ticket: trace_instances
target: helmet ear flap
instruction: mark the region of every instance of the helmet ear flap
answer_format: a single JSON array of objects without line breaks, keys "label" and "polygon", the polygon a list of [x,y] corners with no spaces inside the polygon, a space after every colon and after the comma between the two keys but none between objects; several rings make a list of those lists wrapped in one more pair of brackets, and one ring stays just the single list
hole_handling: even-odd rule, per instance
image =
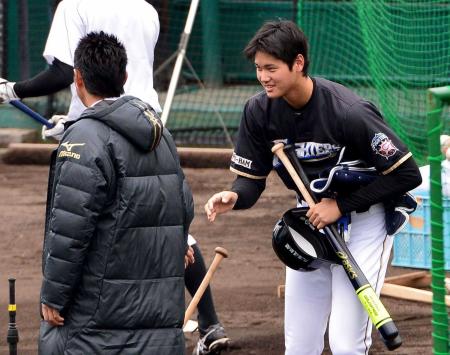
[{"label": "helmet ear flap", "polygon": [[287,266],[295,270],[304,271],[312,271],[318,268],[325,263],[335,263],[334,253],[325,235],[320,232],[311,224],[306,216],[307,208],[296,208],[287,211],[279,221],[275,224],[273,232],[272,243],[273,248],[279,259]]}]

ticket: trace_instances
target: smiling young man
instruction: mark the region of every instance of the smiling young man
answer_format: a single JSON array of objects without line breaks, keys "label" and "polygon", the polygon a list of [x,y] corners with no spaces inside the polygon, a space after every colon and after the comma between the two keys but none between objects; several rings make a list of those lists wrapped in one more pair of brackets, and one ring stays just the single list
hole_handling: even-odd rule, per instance
[{"label": "smiling young man", "polygon": [[[352,225],[348,247],[375,290],[379,293],[382,287],[392,245],[392,232],[385,221],[385,206],[392,198],[400,196],[419,185],[421,180],[418,168],[410,152],[386,124],[376,107],[341,85],[321,78],[313,78],[308,75],[308,44],[305,34],[290,20],[265,23],[243,51],[255,64],[257,78],[265,90],[248,100],[245,106],[230,169],[238,175],[230,190],[213,194],[204,207],[209,220],[214,221],[217,215],[231,210],[250,208],[258,199],[264,189],[267,176],[274,167],[287,187],[291,189],[295,188],[285,169],[270,151],[275,140],[295,145],[296,154],[310,180],[327,172],[340,161],[359,161],[364,167],[374,167],[377,173],[368,184],[349,185],[332,192],[333,198],[324,198],[307,212],[310,221],[319,228],[336,221],[343,215],[351,217]],[[312,272],[300,272],[286,267],[285,319],[285,335],[286,355],[313,355],[322,353],[324,346],[324,335],[328,324],[330,348],[334,355],[367,354],[371,344],[372,325],[341,265],[322,267]]]}]

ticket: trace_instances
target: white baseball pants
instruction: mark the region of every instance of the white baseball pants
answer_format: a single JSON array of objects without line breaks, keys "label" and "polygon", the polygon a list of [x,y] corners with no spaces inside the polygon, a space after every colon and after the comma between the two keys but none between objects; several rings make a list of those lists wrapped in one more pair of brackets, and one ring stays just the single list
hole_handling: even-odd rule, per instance
[{"label": "white baseball pants", "polygon": [[[372,341],[371,337],[372,323],[360,302],[342,266],[338,265],[331,265],[322,267],[312,272],[300,272],[286,267],[285,311],[285,335],[286,355],[321,355],[324,347],[324,337],[328,323],[330,349],[334,355],[351,355],[368,354]],[[382,204],[375,204],[367,212],[351,214],[351,234],[347,246],[361,269],[378,295],[383,284],[394,237],[386,235],[384,208]]]}]

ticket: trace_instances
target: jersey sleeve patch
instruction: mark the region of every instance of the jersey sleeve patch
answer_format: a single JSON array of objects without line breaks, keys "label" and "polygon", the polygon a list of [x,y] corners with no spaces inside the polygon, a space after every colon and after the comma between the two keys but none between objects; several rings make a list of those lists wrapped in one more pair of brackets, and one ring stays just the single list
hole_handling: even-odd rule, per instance
[{"label": "jersey sleeve patch", "polygon": [[391,157],[395,155],[398,150],[399,150],[389,137],[385,134],[381,132],[377,133],[376,133],[372,139],[371,144],[372,149],[376,154],[381,156],[383,157],[387,160]]},{"label": "jersey sleeve patch", "polygon": [[233,153],[231,160],[234,165],[242,166],[243,167],[250,170],[252,167],[252,160],[248,159],[245,158],[238,155],[234,152]]}]

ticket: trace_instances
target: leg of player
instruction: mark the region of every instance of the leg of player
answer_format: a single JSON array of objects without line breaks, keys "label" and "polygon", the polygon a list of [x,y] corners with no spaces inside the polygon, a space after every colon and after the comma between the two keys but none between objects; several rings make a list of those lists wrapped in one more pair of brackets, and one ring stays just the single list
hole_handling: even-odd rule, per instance
[{"label": "leg of player", "polygon": [[285,342],[286,350],[285,355],[318,355],[322,354],[324,343],[324,337],[331,308],[331,273],[329,267],[324,267],[311,272],[301,272],[286,267],[286,274],[285,305]]},{"label": "leg of player", "polygon": [[[373,326],[366,312],[357,297],[342,267],[332,266],[333,275],[332,294],[332,311],[329,322],[330,347],[334,355],[353,354],[367,354],[372,341],[371,337]],[[371,207],[368,212],[358,213],[352,213],[352,226],[350,239],[347,245],[359,266],[378,295],[380,294],[389,260],[393,240],[392,236],[386,236],[384,207],[380,203]]]},{"label": "leg of player", "polygon": [[[213,351],[219,351],[227,347],[229,343],[229,339],[226,335],[224,328],[220,323],[214,307],[213,299],[210,287],[208,286],[203,295],[198,305],[198,317],[200,338],[194,349],[193,354],[204,355],[209,354]],[[185,285],[192,297],[193,296],[201,283],[207,271],[203,257],[197,244],[193,244],[195,262],[187,267],[185,274]]]}]

